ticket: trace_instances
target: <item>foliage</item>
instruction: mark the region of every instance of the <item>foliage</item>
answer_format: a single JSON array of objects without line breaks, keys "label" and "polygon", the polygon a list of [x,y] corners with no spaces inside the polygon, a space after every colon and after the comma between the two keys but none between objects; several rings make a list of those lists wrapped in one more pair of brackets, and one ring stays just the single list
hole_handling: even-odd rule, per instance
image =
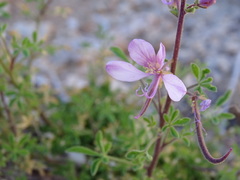
[{"label": "foliage", "polygon": [[[195,132],[191,120],[192,116],[188,117],[189,113],[181,113],[173,104],[168,111],[164,116],[165,124],[162,128],[158,128],[157,113],[139,120],[133,120],[133,115],[136,111],[136,99],[128,100],[131,89],[127,92],[112,91],[109,79],[105,78],[100,85],[95,79],[98,68],[104,71],[102,63],[93,67],[89,67],[89,85],[81,90],[72,90],[66,91],[71,98],[66,102],[60,99],[56,90],[49,86],[37,86],[31,81],[36,72],[31,65],[37,57],[44,56],[46,51],[50,56],[53,50],[57,49],[38,37],[38,30],[32,32],[32,37],[18,37],[8,34],[7,24],[0,24],[0,40],[1,44],[0,55],[0,99],[0,177],[4,179],[14,178],[19,179],[29,179],[39,176],[43,178],[54,178],[75,180],[80,179],[88,180],[95,179],[118,179],[149,180],[145,173],[144,169],[153,159],[154,144],[157,140],[156,134],[164,135],[167,145],[161,155],[152,179],[178,180],[183,179],[235,179],[239,169],[240,163],[239,144],[234,144],[234,157],[225,165],[215,166],[205,161],[202,157],[193,136]],[[227,90],[216,102],[213,107],[205,112],[204,117],[209,120],[202,122],[208,127],[212,127],[211,131],[218,132],[218,123],[227,119],[235,118],[230,112],[219,111],[229,98],[231,92]],[[215,91],[216,87],[212,84],[213,78],[207,76],[211,71],[206,68],[201,68],[195,63],[186,69],[192,72],[196,79],[196,83],[194,87],[201,95],[205,96],[205,90]],[[220,139],[227,141],[224,135],[217,134],[208,144],[211,150],[218,156],[217,150],[224,148],[218,143]],[[120,49],[112,46],[111,51],[121,59],[129,61],[128,56]],[[239,137],[240,133],[239,127],[232,127],[226,132],[229,137]],[[6,18],[12,17],[3,8],[7,6],[7,2],[0,2],[0,16]],[[34,2],[40,12],[47,1],[39,0]],[[25,10],[24,14],[32,17],[38,25],[41,20]],[[83,162],[75,162],[71,155],[81,155]],[[104,40],[106,36],[101,28],[96,35]],[[32,3],[32,0],[26,0],[26,3]],[[8,40],[4,34],[10,35]]]}]

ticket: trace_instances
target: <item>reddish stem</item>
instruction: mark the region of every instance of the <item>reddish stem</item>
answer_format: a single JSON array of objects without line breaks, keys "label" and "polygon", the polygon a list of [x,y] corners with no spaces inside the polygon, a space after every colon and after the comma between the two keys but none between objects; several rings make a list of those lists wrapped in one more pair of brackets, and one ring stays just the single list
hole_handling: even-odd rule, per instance
[{"label": "reddish stem", "polygon": [[12,116],[11,112],[5,100],[5,97],[2,91],[0,91],[0,96],[3,106],[4,109],[6,113],[8,120],[10,128],[14,135],[16,136],[17,132]]},{"label": "reddish stem", "polygon": [[215,158],[210,154],[205,142],[204,137],[202,132],[203,126],[202,126],[200,113],[197,104],[197,98],[195,95],[193,98],[192,96],[192,101],[193,105],[192,106],[195,117],[195,121],[197,137],[199,145],[200,148],[202,153],[206,159],[210,162],[214,164],[218,164],[224,162],[227,158],[231,152],[232,150],[232,148],[230,148],[228,152],[226,154],[219,158]]},{"label": "reddish stem", "polygon": [[[180,11],[178,19],[178,23],[175,42],[172,60],[173,62],[171,66],[171,71],[174,75],[175,74],[178,57],[181,41],[182,34],[183,30],[184,19],[185,13],[186,15],[185,8],[186,0],[182,0],[181,3]],[[147,173],[148,177],[151,177],[154,169],[158,161],[159,155],[162,150],[164,146],[164,141],[162,144],[161,141],[162,141],[161,136],[156,142],[155,148],[154,150],[153,159],[148,168],[147,169]],[[159,126],[161,128],[163,127],[165,123],[163,118],[163,114],[167,113],[169,109],[171,104],[171,100],[169,96],[168,96],[165,104],[163,112],[160,113],[160,118],[159,116],[160,121]]]}]

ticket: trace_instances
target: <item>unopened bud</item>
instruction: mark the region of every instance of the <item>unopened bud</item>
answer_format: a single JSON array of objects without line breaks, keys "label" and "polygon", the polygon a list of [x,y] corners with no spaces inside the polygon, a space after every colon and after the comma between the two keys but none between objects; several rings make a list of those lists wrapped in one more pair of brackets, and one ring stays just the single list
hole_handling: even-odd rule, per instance
[{"label": "unopened bud", "polygon": [[200,0],[198,6],[202,8],[207,8],[212,5],[216,3],[216,0]]}]

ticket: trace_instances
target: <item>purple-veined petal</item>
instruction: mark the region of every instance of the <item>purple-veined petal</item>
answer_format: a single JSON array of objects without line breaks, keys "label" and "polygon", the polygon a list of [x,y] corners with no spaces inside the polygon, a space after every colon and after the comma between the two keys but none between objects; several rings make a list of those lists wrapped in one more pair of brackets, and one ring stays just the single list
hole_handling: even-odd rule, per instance
[{"label": "purple-veined petal", "polygon": [[136,81],[141,79],[150,75],[151,74],[145,73],[139,70],[131,64],[123,61],[111,61],[106,64],[106,71],[114,78],[121,81],[130,82]]},{"label": "purple-veined petal", "polygon": [[163,67],[165,58],[166,56],[165,46],[161,43],[160,42],[160,47],[158,52],[157,55],[157,59],[159,66],[160,64],[160,69]]},{"label": "purple-veined petal", "polygon": [[171,5],[174,1],[175,0],[168,0],[170,1],[166,0],[162,0],[163,3],[167,5]]},{"label": "purple-veined petal", "polygon": [[157,91],[158,87],[161,77],[160,75],[155,75],[148,89],[147,88],[147,92],[145,94],[146,97],[149,98],[153,98],[155,95]]},{"label": "purple-veined petal", "polygon": [[154,49],[151,44],[144,40],[140,39],[133,39],[129,44],[128,48],[129,54],[131,58],[132,59],[137,63],[140,65],[145,66],[143,67],[148,67],[148,64],[152,62],[155,62],[156,56]]},{"label": "purple-veined petal", "polygon": [[183,82],[176,76],[172,74],[166,74],[162,76],[163,81],[166,89],[168,93],[170,98],[174,101],[180,101],[185,94],[186,94],[187,90]]},{"label": "purple-veined petal", "polygon": [[149,106],[152,100],[153,99],[147,99],[141,110],[138,115],[133,118],[137,119],[140,118],[145,112]]}]

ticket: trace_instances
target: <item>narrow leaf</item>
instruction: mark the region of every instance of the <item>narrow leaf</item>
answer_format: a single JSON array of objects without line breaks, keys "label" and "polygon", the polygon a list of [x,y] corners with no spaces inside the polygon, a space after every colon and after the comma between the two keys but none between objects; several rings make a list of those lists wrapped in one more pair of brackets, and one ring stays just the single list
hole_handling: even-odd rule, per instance
[{"label": "narrow leaf", "polygon": [[178,111],[180,110],[176,110],[176,112],[175,110],[171,117],[171,121],[174,121],[178,116],[180,112]]},{"label": "narrow leaf", "polygon": [[220,120],[229,119],[234,119],[235,117],[235,115],[231,113],[222,113],[217,116]]},{"label": "narrow leaf", "polygon": [[170,117],[166,114],[163,115],[165,121],[168,122],[170,122],[169,118]]},{"label": "narrow leaf", "polygon": [[210,83],[214,80],[213,79],[212,77],[208,77],[208,78],[200,82],[202,83],[200,84],[205,83]]},{"label": "narrow leaf", "polygon": [[6,30],[7,26],[7,24],[3,24],[0,29],[1,34],[2,33]]},{"label": "narrow leaf", "polygon": [[197,80],[198,78],[199,80],[200,74],[200,69],[196,64],[192,63],[191,65],[191,69],[193,73]]},{"label": "narrow leaf", "polygon": [[95,176],[97,172],[102,161],[101,159],[95,159],[92,164],[90,169],[92,177],[93,176]]},{"label": "narrow leaf", "polygon": [[217,91],[217,87],[210,84],[202,84],[200,85],[210,91],[216,92]]},{"label": "narrow leaf", "polygon": [[215,117],[211,119],[213,124],[218,125],[219,123],[219,119],[216,117]]},{"label": "narrow leaf", "polygon": [[229,99],[231,94],[231,90],[228,90],[225,94],[218,98],[216,102],[216,106],[218,107],[222,105]]},{"label": "narrow leaf", "polygon": [[188,139],[185,137],[183,138],[182,139],[187,146],[190,146],[190,142],[189,139]]},{"label": "narrow leaf", "polygon": [[179,133],[178,132],[174,127],[170,127],[170,131],[172,135],[173,136],[177,138],[179,137]]},{"label": "narrow leaf", "polygon": [[22,52],[25,57],[29,57],[30,53],[28,49],[23,49]]},{"label": "narrow leaf", "polygon": [[190,118],[181,118],[183,119],[178,119],[177,121],[173,123],[173,125],[178,126],[184,125],[190,122]]},{"label": "narrow leaf", "polygon": [[107,142],[105,146],[104,145],[104,150],[106,154],[111,150],[112,144],[111,142]]},{"label": "narrow leaf", "polygon": [[168,127],[169,129],[169,127],[168,123],[167,125],[164,125],[162,129],[163,133]]},{"label": "narrow leaf", "polygon": [[105,149],[103,143],[103,136],[102,131],[98,131],[96,135],[96,142],[98,147],[100,148],[101,152],[105,153]]},{"label": "narrow leaf", "polygon": [[139,155],[143,154],[143,151],[137,150],[133,150],[131,151],[126,154],[126,158],[130,159],[134,159],[138,157]]},{"label": "narrow leaf", "polygon": [[35,30],[32,35],[32,38],[34,42],[37,42],[38,36],[37,32]]},{"label": "narrow leaf", "polygon": [[102,156],[100,154],[88,148],[81,146],[74,146],[76,147],[72,147],[68,149],[67,148],[67,152],[72,152],[81,153],[92,156]]},{"label": "narrow leaf", "polygon": [[207,68],[202,70],[202,75],[200,79],[201,80],[203,80],[206,76],[208,74],[211,72],[210,69]]},{"label": "narrow leaf", "polygon": [[124,60],[124,61],[129,62],[129,61],[126,55],[125,54],[120,48],[116,47],[111,47],[110,50],[117,56]]}]

